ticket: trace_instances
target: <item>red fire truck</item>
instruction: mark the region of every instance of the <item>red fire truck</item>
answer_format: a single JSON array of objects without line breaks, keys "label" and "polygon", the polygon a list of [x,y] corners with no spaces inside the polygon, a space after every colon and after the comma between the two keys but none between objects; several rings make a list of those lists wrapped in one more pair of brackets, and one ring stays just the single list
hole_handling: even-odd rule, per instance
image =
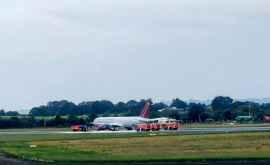
[{"label": "red fire truck", "polygon": [[171,122],[169,123],[165,123],[161,124],[161,127],[165,130],[176,130],[180,128],[180,124],[177,122]]},{"label": "red fire truck", "polygon": [[86,132],[88,130],[88,126],[86,125],[72,125],[71,128],[72,131],[77,132]]},{"label": "red fire truck", "polygon": [[141,132],[142,131],[159,131],[160,129],[169,130],[176,130],[180,128],[182,126],[178,123],[180,122],[174,121],[167,121],[169,122],[155,123],[145,123],[136,125],[136,130]]},{"label": "red fire truck", "polygon": [[160,129],[160,124],[154,123],[142,123],[144,124],[140,124],[136,125],[136,130],[141,132],[142,131],[159,131]]}]

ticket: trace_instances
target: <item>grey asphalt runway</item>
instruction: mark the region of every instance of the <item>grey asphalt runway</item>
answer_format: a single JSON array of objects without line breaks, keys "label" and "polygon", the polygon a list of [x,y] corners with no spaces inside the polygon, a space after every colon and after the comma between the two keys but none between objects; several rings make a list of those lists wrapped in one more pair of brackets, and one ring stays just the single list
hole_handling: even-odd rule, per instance
[{"label": "grey asphalt runway", "polygon": [[[167,131],[163,130],[159,132],[164,132],[168,133],[171,132],[173,133],[174,132],[186,134],[207,133],[225,133],[244,132],[270,132],[270,127],[232,127],[228,128],[180,128],[179,130],[173,131]],[[20,134],[45,134],[43,135],[50,134],[112,134],[119,133],[117,134],[126,133],[139,133],[135,131],[94,131],[82,132],[62,131],[57,131],[51,130],[53,131],[43,130],[36,130],[38,131],[32,130],[20,130],[18,131],[0,131],[0,135],[9,134],[13,135]]]},{"label": "grey asphalt runway", "polygon": [[[218,161],[200,162],[150,162],[138,163],[134,162],[128,163],[90,163],[89,165],[131,165],[269,165],[270,163],[270,161],[265,161],[261,160],[263,161]],[[8,158],[1,156],[0,157],[0,164],[7,165],[53,165],[51,164],[42,163],[30,161],[19,160],[12,158]],[[86,164],[80,164],[83,165],[88,165]],[[69,164],[65,164],[65,165],[69,165]],[[70,165],[74,165],[72,164],[70,164]]]}]

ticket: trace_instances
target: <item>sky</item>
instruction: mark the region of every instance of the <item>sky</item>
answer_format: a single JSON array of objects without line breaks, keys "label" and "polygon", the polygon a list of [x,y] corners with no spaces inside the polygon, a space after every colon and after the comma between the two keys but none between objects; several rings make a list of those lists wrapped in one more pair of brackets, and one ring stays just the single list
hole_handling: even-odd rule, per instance
[{"label": "sky", "polygon": [[270,0],[264,0],[157,0],[59,0],[55,1],[49,0],[9,0],[1,2],[0,13],[0,109],[13,110],[27,110],[34,106],[43,105],[49,101],[66,99],[76,103],[89,100],[108,99],[114,101],[126,101],[131,99],[152,98],[156,100],[170,100],[177,97],[184,99],[210,99],[219,95],[226,95],[235,98],[261,98],[270,97],[270,78],[269,74],[270,66]]}]

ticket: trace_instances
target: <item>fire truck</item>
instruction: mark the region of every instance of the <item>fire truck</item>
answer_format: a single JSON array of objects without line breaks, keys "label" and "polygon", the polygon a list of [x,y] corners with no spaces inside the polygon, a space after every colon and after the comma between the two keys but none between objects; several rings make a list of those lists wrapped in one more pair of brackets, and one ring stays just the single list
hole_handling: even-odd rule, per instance
[{"label": "fire truck", "polygon": [[72,131],[75,132],[86,132],[88,130],[88,126],[86,125],[72,125],[71,128]]},{"label": "fire truck", "polygon": [[136,130],[140,132],[145,131],[159,131],[160,129],[160,124],[156,123],[142,123],[144,124],[140,124],[136,125]]},{"label": "fire truck", "polygon": [[161,124],[161,127],[165,130],[176,130],[180,128],[180,124],[177,122],[169,122],[171,123],[167,123]]},{"label": "fire truck", "polygon": [[136,128],[136,130],[140,132],[145,131],[158,131],[162,129],[165,130],[176,130],[180,128],[181,126],[178,121],[177,121],[173,119],[162,118],[158,119],[153,122],[148,122],[140,124],[137,124],[135,128]]}]

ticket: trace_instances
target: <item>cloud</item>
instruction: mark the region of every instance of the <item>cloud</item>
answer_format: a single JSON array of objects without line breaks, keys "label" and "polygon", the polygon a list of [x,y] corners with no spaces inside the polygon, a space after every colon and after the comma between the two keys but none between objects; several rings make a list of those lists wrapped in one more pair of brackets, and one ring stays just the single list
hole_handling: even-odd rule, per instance
[{"label": "cloud", "polygon": [[269,44],[270,13],[268,9],[269,1],[265,0],[224,0],[220,1],[210,0],[205,1],[193,0],[172,0],[168,1],[158,0],[139,1],[111,0],[76,1],[70,0],[47,1],[23,0],[8,0],[1,5],[1,15],[0,42],[1,46],[0,65],[1,84],[0,89],[0,104],[3,108],[12,109],[28,109],[35,105],[43,104],[50,100],[59,99],[69,99],[76,102],[101,98],[110,99],[115,101],[153,97],[162,100],[170,99],[174,97],[203,99],[212,97],[219,94],[229,95],[237,97],[267,97],[268,85],[270,81],[267,77],[269,54]]}]

